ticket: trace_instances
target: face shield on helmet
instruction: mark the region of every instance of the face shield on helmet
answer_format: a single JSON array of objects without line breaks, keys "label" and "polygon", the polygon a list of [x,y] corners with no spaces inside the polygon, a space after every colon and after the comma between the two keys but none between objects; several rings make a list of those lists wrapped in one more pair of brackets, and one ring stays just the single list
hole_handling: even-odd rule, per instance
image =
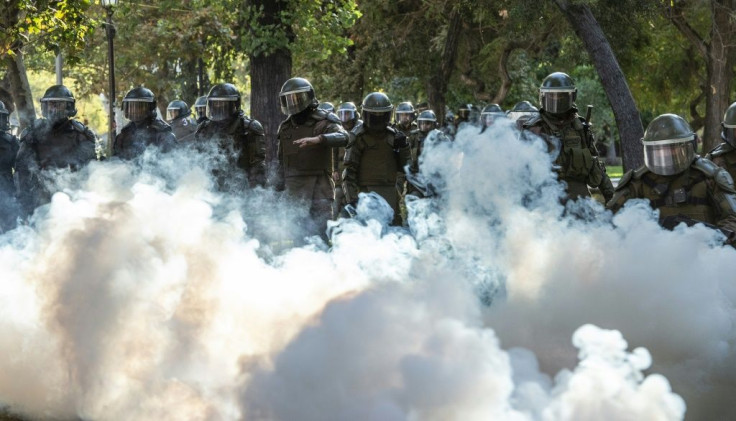
[{"label": "face shield on helmet", "polygon": [[69,98],[41,98],[41,104],[42,114],[44,118],[53,121],[58,121],[66,119],[69,117],[74,115],[75,107],[74,100]]},{"label": "face shield on helmet", "polygon": [[398,123],[402,126],[407,127],[411,124],[414,118],[414,116],[413,112],[398,112],[396,113],[396,117],[397,123]]},{"label": "face shield on helmet", "polygon": [[297,114],[307,108],[313,101],[314,97],[314,91],[310,88],[304,88],[304,90],[287,92],[279,95],[281,109],[284,114],[290,115]]},{"label": "face shield on helmet", "polygon": [[379,129],[384,128],[388,126],[390,122],[391,113],[390,111],[382,112],[368,111],[364,111],[364,123],[367,128],[374,129]]},{"label": "face shield on helmet", "polygon": [[492,126],[499,116],[495,113],[481,113],[481,118],[480,116],[481,123],[484,127],[488,127]]},{"label": "face shield on helmet", "polygon": [[694,134],[684,138],[649,141],[644,141],[644,161],[647,168],[654,173],[660,175],[672,175],[677,174],[687,169],[692,162],[695,156],[693,145],[696,139]]},{"label": "face shield on helmet", "polygon": [[736,125],[728,125],[723,122],[722,127],[721,137],[723,141],[736,148],[736,135],[735,128],[736,130]]},{"label": "face shield on helmet", "polygon": [[436,121],[428,120],[418,120],[417,122],[417,126],[420,131],[424,133],[426,133],[432,130],[436,127]]},{"label": "face shield on helmet", "polygon": [[460,108],[458,111],[457,116],[459,119],[464,121],[468,120],[468,119],[470,115],[470,110],[466,108]]},{"label": "face shield on helmet", "polygon": [[337,109],[337,114],[342,123],[347,123],[355,119],[356,117],[356,111],[351,109]]},{"label": "face shield on helmet", "polygon": [[540,89],[540,104],[545,111],[554,114],[562,114],[573,108],[576,95],[575,89],[561,90],[554,90]]},{"label": "face shield on helmet", "polygon": [[207,111],[209,120],[220,121],[226,120],[238,112],[238,105],[236,100],[228,98],[208,98],[207,103]]},{"label": "face shield on helmet", "polygon": [[167,108],[167,112],[166,119],[170,122],[180,117],[181,115],[181,110],[178,108]]},{"label": "face shield on helmet", "polygon": [[9,120],[9,112],[0,110],[0,131],[7,131],[10,129]]},{"label": "face shield on helmet", "polygon": [[147,99],[127,98],[123,98],[123,109],[124,117],[130,121],[137,122],[145,120],[153,116],[155,104],[151,101]]}]

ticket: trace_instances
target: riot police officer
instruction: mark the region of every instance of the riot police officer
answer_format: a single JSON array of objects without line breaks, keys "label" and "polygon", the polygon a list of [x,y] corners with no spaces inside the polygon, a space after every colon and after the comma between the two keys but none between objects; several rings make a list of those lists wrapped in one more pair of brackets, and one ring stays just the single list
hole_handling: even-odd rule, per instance
[{"label": "riot police officer", "polygon": [[403,168],[410,163],[411,157],[406,136],[389,125],[393,106],[387,95],[379,92],[374,92],[367,95],[362,102],[362,112],[364,120],[363,130],[356,134],[355,140],[346,149],[344,161],[345,169],[343,173],[343,188],[348,204],[356,204],[359,192],[375,192],[383,197],[394,210],[393,224],[398,226],[401,222],[399,204],[399,192],[404,184]]},{"label": "riot police officer", "polygon": [[707,158],[728,171],[732,178],[736,177],[736,135],[735,131],[736,127],[736,101],[729,106],[724,115],[721,136],[723,142],[718,145],[705,156]]},{"label": "riot police officer", "polygon": [[318,235],[325,233],[327,220],[331,217],[333,209],[334,189],[332,174],[336,165],[333,161],[333,149],[348,145],[349,136],[336,115],[321,108],[312,86],[308,80],[296,77],[286,81],[282,87],[279,96],[282,113],[288,116],[280,125],[278,131],[278,177],[275,184],[278,189],[285,189],[290,196],[309,204],[310,219],[307,223],[307,232]]},{"label": "riot police officer", "polygon": [[710,161],[695,154],[697,136],[686,121],[679,116],[672,114],[663,114],[654,119],[647,128],[642,139],[645,165],[638,169],[627,172],[621,179],[607,208],[617,212],[627,200],[635,198],[647,198],[652,207],[659,210],[660,221],[675,217],[683,217],[736,231],[736,191],[733,180],[727,171]]},{"label": "riot police officer", "polygon": [[15,219],[18,215],[17,203],[15,197],[15,188],[13,178],[13,171],[15,167],[16,156],[19,148],[19,142],[18,138],[10,133],[9,112],[2,101],[0,101],[0,233],[13,227]]},{"label": "riot police officer", "polygon": [[[347,204],[342,186],[342,173],[344,169],[344,163],[345,147],[333,148],[333,180],[335,183],[333,209],[333,218],[338,218],[341,209]],[[344,129],[347,130],[352,140],[362,128],[363,122],[360,118],[360,114],[357,110],[357,108],[353,102],[344,102],[337,108],[337,115],[341,122]]]},{"label": "riot police officer", "polygon": [[505,114],[502,108],[497,104],[490,104],[483,108],[480,115],[481,129],[481,133],[485,131],[489,127],[493,125],[498,119],[505,118]]},{"label": "riot police officer", "polygon": [[130,121],[116,137],[113,147],[113,155],[126,160],[134,159],[140,155],[150,146],[155,146],[165,153],[177,145],[177,140],[172,131],[171,126],[157,116],[156,107],[156,100],[153,92],[144,87],[138,87],[130,90],[123,99],[123,109],[124,117]]},{"label": "riot police officer", "polygon": [[76,115],[76,102],[70,90],[62,85],[55,85],[47,89],[41,100],[41,106],[43,118],[35,120],[21,135],[21,143],[16,160],[15,179],[19,202],[25,215],[32,213],[35,208],[48,202],[53,192],[49,191],[46,174],[43,170],[50,169],[66,169],[77,170],[89,162],[96,159],[96,136],[80,122],[71,118]]},{"label": "riot police officer", "polygon": [[175,100],[170,102],[167,108],[167,119],[178,142],[185,143],[194,140],[194,135],[197,125],[191,117],[191,111],[187,103],[182,100]]},{"label": "riot police officer", "polygon": [[394,124],[394,128],[404,134],[408,138],[412,131],[416,130],[417,126],[416,122],[414,121],[416,117],[416,112],[411,102],[401,102],[396,107],[394,112],[395,116]]},{"label": "riot police officer", "polygon": [[220,83],[211,88],[207,97],[207,107],[208,119],[200,124],[195,134],[195,140],[200,148],[214,147],[227,158],[224,167],[215,168],[215,173],[221,190],[229,182],[228,178],[236,175],[230,172],[237,168],[245,173],[248,183],[252,186],[265,185],[265,132],[260,122],[247,116],[241,108],[241,94],[233,84],[227,83]]},{"label": "riot police officer", "polygon": [[420,113],[417,119],[417,129],[412,132],[409,138],[409,142],[411,161],[407,175],[406,194],[421,197],[429,196],[435,193],[432,187],[427,183],[426,179],[419,177],[420,165],[420,160],[428,138],[438,142],[449,140],[438,128],[436,116],[433,110],[425,110]]},{"label": "riot police officer", "polygon": [[542,137],[547,143],[551,154],[555,156],[554,164],[558,170],[558,178],[565,183],[568,198],[590,197],[588,186],[600,189],[606,202],[613,196],[613,187],[603,165],[598,158],[598,153],[588,122],[578,115],[575,104],[577,90],[572,79],[566,73],[556,72],[546,77],[541,84],[539,92],[541,108],[538,116],[526,122],[523,128]]},{"label": "riot police officer", "polygon": [[516,103],[512,109],[507,112],[507,117],[514,121],[515,121],[518,128],[521,129],[526,122],[537,116],[539,112],[538,108],[534,106],[528,101],[521,101]]},{"label": "riot police officer", "polygon": [[199,125],[203,122],[207,120],[207,115],[206,111],[207,103],[207,96],[201,96],[197,98],[194,106],[197,117],[196,123]]}]

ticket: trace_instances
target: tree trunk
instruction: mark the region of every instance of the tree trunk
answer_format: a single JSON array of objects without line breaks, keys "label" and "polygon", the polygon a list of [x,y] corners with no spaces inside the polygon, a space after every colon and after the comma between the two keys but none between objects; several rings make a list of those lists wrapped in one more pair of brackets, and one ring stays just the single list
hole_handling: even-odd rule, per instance
[{"label": "tree trunk", "polygon": [[22,51],[20,45],[15,45],[13,48],[14,55],[5,57],[13,100],[17,112],[20,125],[20,131],[29,126],[36,118],[36,114],[32,94],[28,80]]},{"label": "tree trunk", "polygon": [[519,47],[519,44],[512,42],[508,42],[503,51],[499,60],[499,76],[501,76],[502,82],[497,92],[490,103],[501,104],[508,94],[512,85],[512,80],[508,71],[508,61],[511,54],[515,49]]},{"label": "tree trunk", "polygon": [[198,59],[191,59],[182,63],[182,67],[184,78],[181,84],[181,99],[185,101],[190,107],[192,107],[199,95],[198,76],[197,68],[198,68]]},{"label": "tree trunk", "polygon": [[446,99],[445,97],[457,54],[458,43],[462,27],[462,14],[459,6],[452,11],[444,47],[440,64],[435,75],[431,78],[427,87],[427,93],[429,102],[436,115],[438,123],[444,125]]},{"label": "tree trunk", "polygon": [[[286,117],[281,113],[278,95],[284,82],[291,77],[292,65],[291,51],[285,47],[268,54],[250,55],[251,99],[251,116],[256,119],[263,125],[266,135],[266,160],[269,170],[273,170],[277,157],[277,141],[276,137],[278,126]],[[262,25],[276,26],[286,33],[289,40],[293,39],[293,33],[289,26],[281,22],[281,16],[288,8],[288,1],[282,0],[255,0],[250,2],[256,7],[263,7],[263,12],[258,23]]]},{"label": "tree trunk", "polygon": [[566,0],[554,0],[569,22],[584,45],[597,71],[613,111],[621,140],[623,164],[625,170],[635,169],[643,164],[643,150],[640,140],[643,136],[643,128],[640,115],[623,73],[603,31],[587,5],[570,3]]},{"label": "tree trunk", "polygon": [[732,38],[734,31],[731,15],[734,9],[732,0],[717,0],[711,2],[711,11],[712,25],[710,33],[710,41],[707,46],[706,70],[708,85],[706,91],[706,113],[704,122],[703,145],[703,153],[709,151],[720,142],[721,123],[724,114],[729,105],[729,97],[731,81],[733,74],[733,63],[731,59],[733,47]]}]

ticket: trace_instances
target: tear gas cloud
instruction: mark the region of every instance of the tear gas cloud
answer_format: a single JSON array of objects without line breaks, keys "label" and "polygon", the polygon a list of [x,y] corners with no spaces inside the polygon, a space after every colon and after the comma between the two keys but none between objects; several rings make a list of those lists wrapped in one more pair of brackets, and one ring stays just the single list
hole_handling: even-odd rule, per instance
[{"label": "tear gas cloud", "polygon": [[443,193],[437,198],[409,201],[411,230],[386,227],[383,203],[370,195],[362,196],[357,218],[336,223],[330,247],[317,238],[300,247],[284,248],[297,234],[305,208],[268,189],[218,189],[211,175],[211,156],[182,149],[160,157],[151,150],[134,164],[114,160],[92,163],[85,170],[55,178],[59,193],[25,225],[0,236],[0,353],[0,401],[9,411],[35,418],[229,420],[234,419],[323,420],[328,419],[441,420],[682,419],[687,418],[730,419],[736,411],[727,399],[735,393],[734,312],[736,260],[733,249],[720,246],[718,234],[699,226],[663,232],[645,203],[634,203],[614,218],[590,199],[564,208],[558,200],[562,190],[552,177],[550,160],[541,142],[520,142],[511,126],[498,125],[484,134],[462,131],[454,143],[428,143],[422,173]]}]

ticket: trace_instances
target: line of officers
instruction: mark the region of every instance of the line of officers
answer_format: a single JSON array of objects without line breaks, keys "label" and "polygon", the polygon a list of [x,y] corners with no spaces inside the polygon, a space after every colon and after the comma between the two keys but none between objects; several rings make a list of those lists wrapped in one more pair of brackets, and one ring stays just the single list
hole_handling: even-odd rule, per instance
[{"label": "line of officers", "polygon": [[[394,209],[394,225],[402,224],[401,204],[406,194],[421,197],[439,193],[418,181],[424,145],[428,141],[449,142],[463,124],[476,124],[482,133],[500,118],[515,118],[522,142],[542,138],[552,156],[558,177],[565,185],[568,200],[591,196],[590,187],[599,189],[609,210],[618,211],[628,199],[645,198],[660,214],[660,218],[680,216],[736,232],[736,189],[732,178],[736,172],[736,102],[727,109],[722,126],[722,143],[704,157],[696,155],[697,135],[685,120],[674,114],[662,114],[649,124],[642,139],[645,165],[624,175],[615,189],[598,155],[588,119],[577,114],[575,82],[566,73],[556,72],[546,77],[539,88],[539,109],[526,102],[518,104],[513,113],[505,113],[494,103],[484,109],[475,123],[467,118],[462,107],[454,123],[440,131],[434,111],[427,109],[418,112],[406,101],[395,108],[386,94],[373,91],[361,101],[362,116],[353,102],[342,103],[335,111],[330,103],[320,103],[310,82],[299,77],[286,80],[279,93],[280,109],[287,117],[278,128],[278,168],[268,178],[265,160],[265,132],[260,122],[245,115],[241,107],[241,96],[234,84],[220,83],[196,101],[197,122],[191,120],[189,107],[182,101],[172,101],[167,110],[168,123],[157,117],[155,94],[143,87],[133,88],[123,99],[123,114],[129,122],[114,139],[113,157],[130,161],[152,146],[166,152],[182,145],[221,151],[221,166],[214,170],[219,186],[225,190],[228,179],[243,178],[249,187],[262,186],[282,191],[309,207],[309,217],[302,222],[307,232],[323,236],[327,220],[346,214],[342,211],[355,206],[360,192],[376,192]],[[76,170],[97,157],[95,134],[72,117],[76,114],[74,95],[64,86],[57,85],[48,89],[41,100],[42,116],[22,133],[20,141],[9,133],[8,112],[0,105],[0,193],[3,197],[0,222],[5,230],[13,226],[17,216],[29,215],[36,207],[49,201],[51,192],[46,190],[42,170],[56,168]]]}]

